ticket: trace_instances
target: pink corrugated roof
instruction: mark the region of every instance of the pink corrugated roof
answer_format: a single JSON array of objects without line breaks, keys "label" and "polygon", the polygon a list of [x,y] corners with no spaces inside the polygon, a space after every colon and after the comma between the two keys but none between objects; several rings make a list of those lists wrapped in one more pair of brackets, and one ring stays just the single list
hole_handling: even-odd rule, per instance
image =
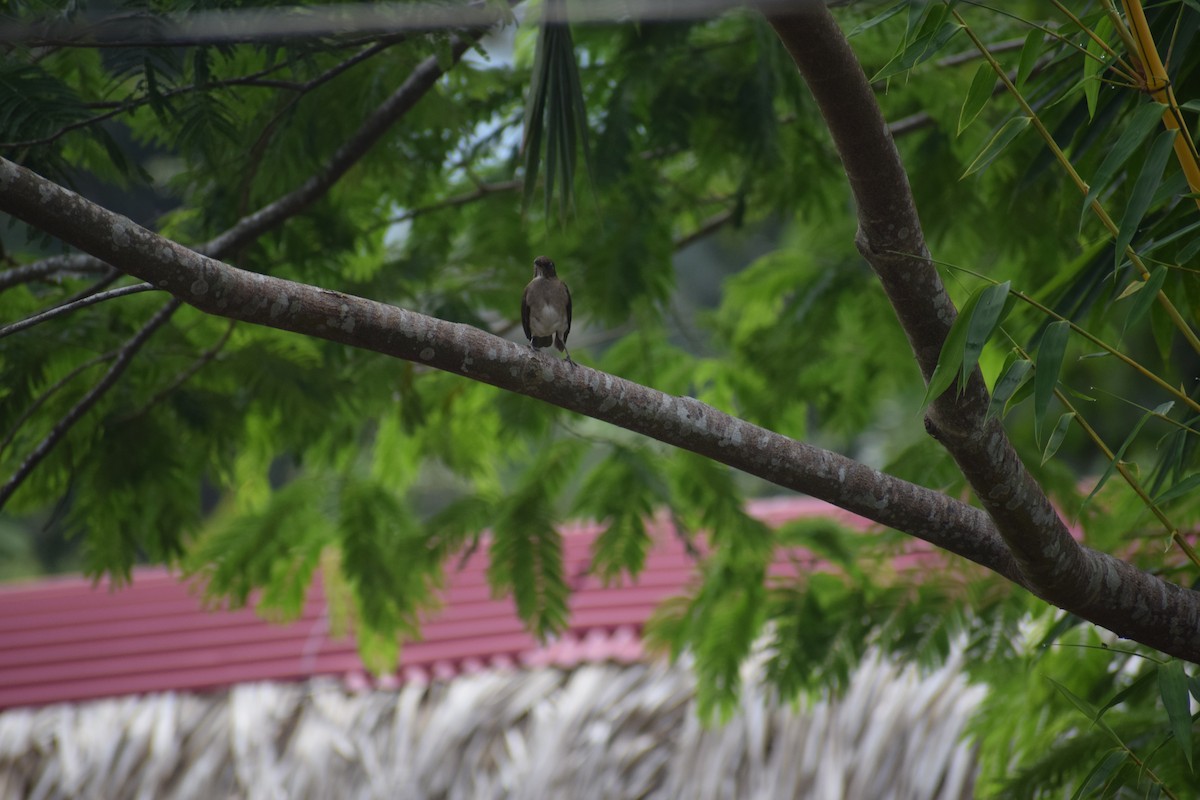
[{"label": "pink corrugated roof", "polygon": [[[131,586],[113,592],[76,576],[0,587],[0,708],[167,690],[201,690],[260,680],[301,680],[320,675],[340,677],[353,686],[450,676],[491,666],[557,664],[567,665],[585,660],[634,660],[641,656],[640,627],[660,601],[681,591],[696,567],[666,519],[651,524],[654,546],[638,579],[606,587],[585,573],[598,526],[580,525],[563,530],[566,572],[573,587],[568,630],[554,641],[542,645],[522,629],[509,598],[493,599],[486,583],[487,547],[480,547],[461,567],[450,565],[443,607],[423,625],[422,640],[403,645],[399,674],[379,682],[368,678],[352,640],[331,638],[321,583],[315,582],[300,620],[281,625],[264,622],[251,610],[204,610],[196,590],[162,568],[136,568]],[[810,498],[781,498],[752,502],[749,512],[771,526],[803,516],[826,515],[863,529],[869,522]]]}]

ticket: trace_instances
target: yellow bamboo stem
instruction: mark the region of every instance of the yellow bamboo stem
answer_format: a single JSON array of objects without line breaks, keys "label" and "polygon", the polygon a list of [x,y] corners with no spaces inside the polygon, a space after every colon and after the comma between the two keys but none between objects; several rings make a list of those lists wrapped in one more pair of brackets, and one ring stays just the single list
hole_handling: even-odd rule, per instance
[{"label": "yellow bamboo stem", "polygon": [[[1163,116],[1163,123],[1166,128],[1177,132],[1174,143],[1176,155],[1192,192],[1200,192],[1200,163],[1197,159],[1195,145],[1191,140],[1186,127],[1180,124],[1181,112],[1152,35],[1140,0],[1123,0],[1125,11],[1137,49],[1136,53],[1146,85],[1146,89],[1156,101],[1166,106]],[[1195,201],[1200,209],[1200,196]]]}]

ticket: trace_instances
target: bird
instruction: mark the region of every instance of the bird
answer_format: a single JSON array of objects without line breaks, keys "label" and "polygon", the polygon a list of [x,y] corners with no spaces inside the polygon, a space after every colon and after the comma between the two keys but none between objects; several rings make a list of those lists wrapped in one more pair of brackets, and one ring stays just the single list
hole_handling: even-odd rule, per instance
[{"label": "bird", "polygon": [[570,331],[572,316],[572,300],[567,285],[558,278],[554,262],[546,256],[538,256],[533,262],[534,276],[524,289],[521,306],[521,314],[523,330],[532,350],[552,345],[565,354],[567,362],[575,366],[565,343]]}]

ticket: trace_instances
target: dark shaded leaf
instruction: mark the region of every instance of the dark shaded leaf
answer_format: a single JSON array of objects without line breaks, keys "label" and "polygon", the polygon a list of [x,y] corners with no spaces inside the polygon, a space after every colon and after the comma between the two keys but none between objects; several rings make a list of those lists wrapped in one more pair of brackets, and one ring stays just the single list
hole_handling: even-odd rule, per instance
[{"label": "dark shaded leaf", "polygon": [[1049,405],[1061,371],[1070,329],[1069,323],[1063,319],[1049,324],[1043,336],[1037,352],[1034,385],[1035,438],[1040,442],[1041,438],[1040,431],[1049,409]]},{"label": "dark shaded leaf", "polygon": [[995,133],[971,161],[969,165],[960,178],[964,178],[984,169],[1004,151],[1012,141],[1026,129],[1031,124],[1031,117],[1017,116],[1006,121]]},{"label": "dark shaded leaf", "polygon": [[1004,413],[1010,400],[1025,381],[1033,367],[1033,363],[1027,359],[1017,359],[1008,366],[996,381],[987,415],[988,420]]},{"label": "dark shaded leaf", "polygon": [[1124,260],[1126,247],[1131,243],[1162,179],[1164,169],[1173,151],[1173,145],[1176,134],[1175,130],[1165,130],[1155,139],[1134,187],[1120,224],[1115,246],[1115,258],[1117,266]]},{"label": "dark shaded leaf", "polygon": [[1087,214],[1091,204],[1104,190],[1118,171],[1139,148],[1150,134],[1158,125],[1162,117],[1163,106],[1154,102],[1149,102],[1138,107],[1131,116],[1116,143],[1110,150],[1091,181],[1081,209],[1081,221]]},{"label": "dark shaded leaf", "polygon": [[1177,659],[1173,659],[1164,664],[1159,665],[1157,670],[1160,695],[1164,706],[1177,744],[1182,751],[1190,769],[1192,767],[1192,745],[1191,741],[1192,721],[1187,685],[1187,677],[1184,670],[1183,662]]},{"label": "dark shaded leaf", "polygon": [[963,362],[968,331],[975,308],[982,294],[982,290],[978,290],[970,296],[963,306],[951,327],[943,346],[933,374],[930,378],[921,408],[926,408],[932,400],[938,397],[954,383]]},{"label": "dark shaded leaf", "polygon": [[1050,435],[1043,453],[1041,462],[1043,465],[1056,454],[1061,444],[1072,421],[1076,417],[1075,412],[1069,412],[1062,414]]},{"label": "dark shaded leaf", "polygon": [[964,388],[971,372],[975,369],[984,346],[1002,320],[1009,293],[1011,282],[1007,281],[999,284],[983,287],[979,292],[979,298],[974,307],[968,327],[964,348],[964,354],[959,376],[959,386]]}]

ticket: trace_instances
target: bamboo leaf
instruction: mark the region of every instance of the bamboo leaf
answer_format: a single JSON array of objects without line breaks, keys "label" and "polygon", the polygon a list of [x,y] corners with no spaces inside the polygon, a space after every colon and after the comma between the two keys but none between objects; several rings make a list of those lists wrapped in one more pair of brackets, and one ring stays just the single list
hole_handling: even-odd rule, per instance
[{"label": "bamboo leaf", "polygon": [[938,397],[947,390],[954,381],[964,357],[967,332],[972,314],[981,294],[977,292],[969,297],[954,322],[943,345],[938,362],[931,377],[921,406],[922,410],[928,406],[932,400]]},{"label": "bamboo leaf", "polygon": [[1092,203],[1108,185],[1117,172],[1142,145],[1152,131],[1156,129],[1162,117],[1163,106],[1154,102],[1140,105],[1133,113],[1121,135],[1102,163],[1092,180],[1082,206],[1081,215],[1081,225]]},{"label": "bamboo leaf", "polygon": [[1161,505],[1170,501],[1189,494],[1195,489],[1200,486],[1200,473],[1190,476],[1178,482],[1154,498],[1155,505]]},{"label": "bamboo leaf", "polygon": [[950,14],[948,5],[931,5],[917,34],[912,40],[907,42],[902,50],[871,78],[872,82],[883,80],[899,73],[907,71],[935,55],[961,29],[956,22],[946,20]]},{"label": "bamboo leaf", "polygon": [[1038,349],[1034,383],[1035,440],[1041,442],[1040,429],[1049,408],[1049,403],[1057,384],[1063,361],[1067,341],[1070,330],[1069,323],[1065,321],[1056,321],[1047,327]]},{"label": "bamboo leaf", "polygon": [[1176,130],[1164,130],[1155,140],[1141,172],[1136,182],[1120,224],[1116,241],[1114,257],[1118,266],[1124,258],[1124,251],[1131,242],[1149,206],[1155,192],[1162,178],[1164,168],[1173,151],[1173,146]]},{"label": "bamboo leaf", "polygon": [[1084,501],[1085,506],[1103,487],[1121,461],[1125,452],[1148,420],[1153,416],[1161,416],[1168,412],[1173,405],[1173,400],[1160,405],[1153,410],[1143,415],[1117,451],[1095,486]]},{"label": "bamboo leaf", "polygon": [[1177,743],[1182,750],[1189,767],[1192,768],[1192,756],[1191,733],[1192,721],[1188,696],[1187,679],[1182,663],[1177,658],[1158,666],[1158,679],[1160,694],[1165,708]]},{"label": "bamboo leaf", "polygon": [[988,420],[1004,413],[1007,409],[1007,405],[1018,389],[1026,380],[1033,366],[1032,362],[1027,359],[1019,359],[1010,364],[996,381],[987,415]]},{"label": "bamboo leaf", "polygon": [[1095,765],[1090,773],[1079,785],[1072,795],[1070,800],[1078,800],[1082,798],[1092,796],[1095,791],[1106,785],[1108,781],[1119,768],[1125,763],[1127,756],[1123,749],[1115,749],[1108,752],[1105,757]]},{"label": "bamboo leaf", "polygon": [[1069,428],[1070,424],[1075,417],[1075,412],[1068,412],[1061,415],[1049,438],[1042,457],[1041,464],[1044,464],[1055,455],[1065,437],[1066,433]]},{"label": "bamboo leaf", "polygon": [[1149,310],[1151,306],[1156,299],[1164,283],[1167,273],[1167,268],[1161,265],[1154,270],[1146,281],[1139,281],[1133,285],[1143,287],[1139,290],[1123,326],[1126,330],[1131,326],[1136,325]]},{"label": "bamboo leaf", "polygon": [[1097,40],[1104,40],[1112,31],[1112,26],[1107,18],[1102,18],[1095,29],[1096,38],[1089,37],[1086,48],[1086,56],[1083,61],[1083,80],[1086,101],[1090,119],[1094,119],[1101,82],[1101,75],[1107,68],[1106,53]]},{"label": "bamboo leaf", "polygon": [[870,29],[884,22],[905,9],[905,4],[895,4],[883,12],[868,20],[859,24],[847,33],[847,38],[853,38]]},{"label": "bamboo leaf", "polygon": [[1095,721],[1099,719],[1099,715],[1095,706],[1085,699],[1078,696],[1064,685],[1052,678],[1046,678],[1076,709],[1090,720]]},{"label": "bamboo leaf", "polygon": [[985,62],[980,65],[975,74],[960,112],[957,131],[959,135],[971,124],[982,111],[991,97],[996,84],[996,78],[990,63]]},{"label": "bamboo leaf", "polygon": [[1017,116],[1005,122],[973,159],[960,179],[967,177],[974,173],[982,170],[1001,154],[1013,140],[1029,126],[1032,118],[1024,116]]},{"label": "bamboo leaf", "polygon": [[1121,703],[1141,690],[1144,684],[1155,679],[1155,671],[1146,671],[1126,687],[1113,695],[1098,711],[1100,715],[1104,714],[1110,709]]},{"label": "bamboo leaf", "polygon": [[1045,35],[1044,31],[1039,28],[1034,28],[1027,36],[1022,49],[1015,83],[1018,87],[1022,86],[1033,70],[1042,52]]},{"label": "bamboo leaf", "polygon": [[976,292],[979,296],[968,324],[962,363],[959,372],[959,386],[964,388],[970,374],[975,368],[983,348],[987,341],[992,335],[1002,319],[1010,288],[1011,281],[987,286]]}]

